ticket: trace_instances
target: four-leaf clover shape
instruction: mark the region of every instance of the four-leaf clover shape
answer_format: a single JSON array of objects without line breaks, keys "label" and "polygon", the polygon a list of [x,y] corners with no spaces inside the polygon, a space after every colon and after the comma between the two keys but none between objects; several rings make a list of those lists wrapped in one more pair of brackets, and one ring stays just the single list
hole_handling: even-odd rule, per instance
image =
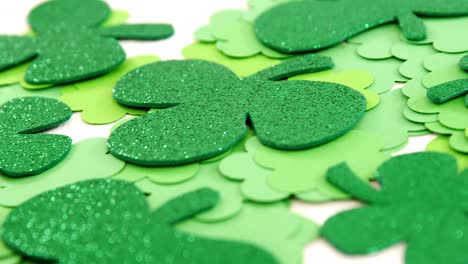
[{"label": "four-leaf clover shape", "polygon": [[168,202],[151,212],[144,193],[129,182],[107,179],[94,179],[73,184],[43,193],[29,200],[12,211],[4,222],[2,237],[6,244],[17,252],[32,258],[60,263],[120,263],[124,264],[137,263],[226,263],[276,264],[277,260],[268,252],[256,246],[242,242],[226,241],[205,238],[179,231],[174,226],[180,222],[215,206],[219,198],[217,192],[207,188],[198,189],[192,192],[186,193]]},{"label": "four-leaf clover shape", "polygon": [[340,0],[336,1],[305,0],[301,1],[291,1],[275,6],[261,14],[255,21],[255,29],[257,37],[262,43],[269,47],[282,52],[293,53],[317,50],[333,46],[371,28],[391,22],[397,21],[405,37],[412,41],[421,41],[426,39],[426,29],[423,22],[417,15],[438,17],[447,16],[460,16],[468,14],[468,2],[464,0],[445,1],[441,0],[372,0]]},{"label": "four-leaf clover shape", "polygon": [[68,106],[61,102],[55,99],[42,97],[23,97],[10,100],[0,106],[0,149],[0,171],[12,177],[17,177],[38,174],[52,167],[61,161],[68,153],[71,147],[72,142],[70,138],[62,135],[40,134],[33,134],[55,127],[68,120],[71,116],[72,112]]},{"label": "four-leaf clover shape", "polygon": [[468,218],[466,214],[468,207],[468,171],[463,171],[459,176],[457,162],[453,156],[441,153],[431,152],[423,152],[395,157],[382,164],[376,174],[377,180],[381,186],[380,192],[361,180],[344,164],[331,168],[328,173],[328,180],[335,185],[359,200],[369,204],[363,207],[340,213],[327,220],[321,231],[323,237],[340,250],[348,254],[367,254],[377,252],[400,242],[407,242],[405,262],[409,264],[445,264],[466,263],[468,259],[466,248],[468,244]]},{"label": "four-leaf clover shape", "polygon": [[114,90],[114,98],[121,104],[137,107],[147,107],[161,109],[125,123],[113,131],[108,142],[110,152],[117,157],[129,162],[150,166],[185,164],[210,158],[227,151],[243,139],[248,130],[247,121],[251,123],[259,140],[267,146],[282,149],[303,149],[323,144],[343,135],[354,127],[362,117],[366,108],[366,100],[362,94],[346,86],[340,84],[314,81],[286,80],[289,76],[333,68],[331,58],[314,55],[306,55],[290,59],[245,78],[241,79],[226,67],[215,63],[201,60],[169,61],[149,64],[130,72],[121,79]]},{"label": "four-leaf clover shape", "polygon": [[166,38],[173,34],[173,29],[170,25],[162,24],[147,24],[129,25],[125,24],[105,27],[100,27],[110,15],[110,7],[104,2],[100,0],[52,0],[39,5],[31,11],[28,17],[28,21],[36,35],[32,36],[0,36],[0,70],[4,70],[32,60],[25,73],[25,80],[32,84],[59,84],[77,81],[104,74],[114,69],[124,62],[126,55],[116,39],[154,40]]}]

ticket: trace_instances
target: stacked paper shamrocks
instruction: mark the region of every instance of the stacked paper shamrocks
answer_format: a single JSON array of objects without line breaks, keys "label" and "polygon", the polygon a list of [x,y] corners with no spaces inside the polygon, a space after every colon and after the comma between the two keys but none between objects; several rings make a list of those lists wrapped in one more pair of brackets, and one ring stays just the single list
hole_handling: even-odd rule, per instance
[{"label": "stacked paper shamrocks", "polygon": [[[161,61],[154,54],[127,58],[117,39],[156,40],[167,38],[174,33],[169,24],[125,24],[128,13],[112,9],[101,0],[50,0],[33,8],[27,18],[32,30],[22,36],[0,36],[0,221],[4,224],[1,230],[0,263],[293,263],[303,263],[302,252],[306,245],[321,237],[346,254],[371,254],[401,242],[408,243],[404,263],[468,263],[468,220],[466,216],[468,184],[468,52],[468,1],[306,0],[249,0],[247,9],[219,11],[195,33],[197,40],[181,51],[186,60]],[[352,199],[365,203],[363,207],[340,213],[330,218],[322,227],[289,211],[291,202],[320,203]],[[82,121],[93,125],[114,124],[109,138],[90,138],[73,144],[67,136],[41,133],[68,121],[73,112],[81,112]],[[429,151],[397,156],[412,137],[438,134],[427,147]]]}]

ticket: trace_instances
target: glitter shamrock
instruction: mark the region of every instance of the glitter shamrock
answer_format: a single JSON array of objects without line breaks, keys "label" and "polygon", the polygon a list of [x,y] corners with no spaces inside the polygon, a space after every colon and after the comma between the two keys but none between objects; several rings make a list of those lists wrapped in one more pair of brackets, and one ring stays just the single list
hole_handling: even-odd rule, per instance
[{"label": "glitter shamrock", "polygon": [[[437,104],[442,104],[447,102],[453,99],[468,94],[468,78],[464,78],[466,79],[461,79],[452,81],[435,86],[431,88],[427,91],[427,97],[433,102]],[[468,72],[468,54],[460,60],[460,67],[464,70]],[[465,106],[468,106],[468,95],[465,98]]]},{"label": "glitter shamrock", "polygon": [[405,261],[406,264],[467,263],[468,255],[465,249],[468,242],[468,220],[466,213],[468,206],[467,200],[468,178],[468,171],[464,171],[458,176],[458,167],[455,158],[447,154],[431,152],[422,152],[392,158],[380,166],[376,174],[381,187],[380,192],[361,180],[344,164],[331,168],[328,173],[328,180],[357,199],[369,205],[340,213],[327,220],[321,231],[323,237],[340,250],[348,254],[370,254],[384,249],[400,242],[407,242]]},{"label": "glitter shamrock", "polygon": [[104,74],[114,69],[125,61],[125,53],[116,39],[156,40],[170,37],[173,33],[172,26],[165,24],[146,24],[130,25],[126,24],[102,27],[101,26],[110,15],[110,8],[105,2],[98,0],[52,0],[39,5],[31,11],[28,17],[28,21],[36,35],[32,36],[0,36],[0,70],[4,70],[32,60],[25,73],[25,80],[32,84],[57,84],[76,81]]},{"label": "glitter shamrock", "polygon": [[242,140],[247,132],[247,118],[251,122],[257,136],[262,143],[271,147],[282,149],[303,149],[323,144],[344,134],[353,128],[362,117],[366,108],[366,100],[362,94],[346,86],[340,84],[314,81],[286,81],[288,77],[302,73],[324,70],[334,66],[330,58],[314,55],[306,55],[290,59],[245,78],[241,79],[227,68],[218,64],[201,60],[171,61],[153,63],[134,70],[123,77],[114,90],[114,98],[120,103],[128,106],[157,108],[162,109],[127,122],[113,131],[108,142],[110,152],[119,158],[134,163],[151,166],[185,164],[210,158],[225,152]]},{"label": "glitter shamrock", "polygon": [[255,20],[255,29],[257,37],[262,43],[269,47],[282,52],[292,53],[316,50],[332,46],[341,42],[370,28],[379,26],[397,20],[405,37],[412,41],[426,40],[426,29],[422,20],[416,15],[425,16],[441,17],[460,16],[468,14],[468,2],[464,0],[456,0],[452,1],[436,0],[427,1],[423,0],[398,0],[394,1],[384,0],[369,1],[365,0],[344,0],[332,1],[307,0],[303,1],[293,1],[278,5],[266,11]]},{"label": "glitter shamrock", "polygon": [[57,263],[148,263],[238,263],[273,264],[278,263],[271,254],[253,245],[239,242],[209,239],[178,231],[174,225],[214,206],[218,200],[218,193],[206,188],[184,194],[168,202],[151,213],[143,192],[129,182],[106,179],[96,179],[77,183],[46,192],[31,199],[12,211],[4,222],[2,237],[8,246],[25,256]]},{"label": "glitter shamrock", "polygon": [[68,136],[44,134],[29,135],[55,127],[69,119],[72,113],[68,106],[57,100],[49,98],[39,97],[23,97],[10,100],[0,107],[0,148],[0,171],[12,177],[17,177],[41,173],[60,162],[68,153],[71,147],[71,140]]}]

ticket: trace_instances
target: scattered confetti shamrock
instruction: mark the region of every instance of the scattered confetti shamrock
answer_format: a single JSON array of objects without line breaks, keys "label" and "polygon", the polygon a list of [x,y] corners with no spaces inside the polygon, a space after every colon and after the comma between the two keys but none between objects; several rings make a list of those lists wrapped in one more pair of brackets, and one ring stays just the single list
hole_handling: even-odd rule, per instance
[{"label": "scattered confetti shamrock", "polygon": [[[43,193],[31,199],[12,211],[4,223],[2,237],[8,246],[25,256],[62,263],[148,263],[165,262],[180,263],[188,261],[195,263],[251,263],[272,264],[278,262],[272,255],[256,246],[242,242],[227,241],[204,238],[177,230],[174,225],[199,213],[208,210],[214,206],[218,200],[218,195],[215,191],[205,188],[184,194],[168,202],[151,213],[143,193],[129,182],[106,179],[94,179],[73,184]],[[38,240],[37,236],[45,239]]]},{"label": "scattered confetti shamrock", "polygon": [[449,144],[452,149],[458,152],[460,152],[468,154],[468,139],[465,134],[465,130],[458,130],[447,127],[437,121],[433,122],[429,122],[424,125],[432,132],[436,133],[440,135],[445,135],[450,136],[449,140]]},{"label": "scattered confetti shamrock", "polygon": [[77,81],[104,74],[114,69],[125,61],[125,53],[116,40],[117,39],[156,40],[166,38],[173,34],[172,26],[165,24],[146,24],[132,25],[128,24],[100,27],[110,15],[110,8],[105,2],[97,0],[53,0],[39,5],[31,11],[28,17],[28,21],[37,36],[0,36],[0,70],[4,70],[32,60],[25,73],[25,80],[32,84],[59,84]]},{"label": "scattered confetti shamrock", "polygon": [[449,146],[450,142],[449,138],[445,136],[439,136],[433,140],[427,145],[426,150],[428,150],[426,151],[447,153],[453,156],[457,161],[459,168],[460,172],[461,171],[468,169],[468,155],[459,152],[454,150],[454,149]]},{"label": "scattered confetti shamrock", "polygon": [[[327,1],[309,0],[307,1],[293,1],[278,5],[266,11],[255,20],[255,31],[259,40],[269,47],[281,52],[290,53],[304,52],[326,48],[337,44],[371,28],[397,20],[403,33],[408,40],[415,41],[425,40],[427,36],[423,21],[415,15],[443,17],[468,15],[468,2],[463,0],[453,1],[433,1],[401,0],[389,2],[385,0],[381,0],[370,2],[366,0],[353,1],[349,0]],[[353,10],[352,14],[348,10]],[[343,19],[336,19],[338,17]]]},{"label": "scattered confetti shamrock", "polygon": [[95,124],[105,124],[112,123],[122,118],[127,114],[138,115],[146,114],[146,111],[125,106],[118,104],[112,96],[112,90],[118,81],[123,75],[132,70],[145,64],[157,61],[159,59],[154,56],[139,56],[127,60],[115,70],[104,76],[66,86],[61,89],[62,95],[60,99],[72,108],[73,111],[82,111],[81,117],[86,123]]},{"label": "scattered confetti shamrock", "polygon": [[368,206],[340,213],[327,220],[321,230],[322,236],[338,249],[348,254],[367,254],[377,252],[400,242],[408,243],[405,259],[405,263],[409,264],[424,263],[463,263],[468,261],[468,255],[464,249],[467,244],[468,220],[466,216],[466,190],[468,182],[468,170],[458,175],[457,161],[450,155],[439,153],[424,152],[395,157],[385,162],[377,171],[377,180],[381,186],[380,192],[359,179],[345,164],[339,165],[330,169],[327,176],[329,181],[355,198],[368,204]]},{"label": "scattered confetti shamrock", "polygon": [[43,134],[34,134],[55,127],[68,120],[72,114],[71,110],[63,103],[55,99],[40,97],[20,97],[22,98],[13,99],[0,106],[0,135],[1,139],[0,150],[0,171],[12,177],[18,177],[36,174],[40,173],[54,166],[62,160],[68,153],[71,147],[71,140],[68,136]]},{"label": "scattered confetti shamrock", "polygon": [[246,119],[250,120],[260,141],[269,146],[282,149],[302,149],[323,144],[341,136],[353,128],[365,113],[366,103],[364,96],[350,88],[339,84],[320,82],[296,81],[279,81],[301,73],[319,71],[333,67],[332,61],[327,57],[312,55],[306,55],[301,57],[295,57],[243,79],[238,77],[228,69],[222,66],[208,61],[196,60],[158,62],[136,69],[124,76],[119,82],[114,90],[114,98],[121,104],[136,107],[149,107],[162,109],[125,123],[113,131],[108,142],[110,152],[117,157],[129,162],[148,166],[175,165],[190,163],[213,157],[225,152],[244,138],[247,131]]},{"label": "scattered confetti shamrock", "polygon": [[59,187],[76,182],[96,178],[107,178],[113,176],[123,169],[125,163],[109,154],[108,151],[105,138],[91,138],[76,143],[72,146],[69,154],[63,161],[53,168],[34,176],[21,178],[10,178],[0,174],[0,205],[11,207],[17,206],[37,194]]}]

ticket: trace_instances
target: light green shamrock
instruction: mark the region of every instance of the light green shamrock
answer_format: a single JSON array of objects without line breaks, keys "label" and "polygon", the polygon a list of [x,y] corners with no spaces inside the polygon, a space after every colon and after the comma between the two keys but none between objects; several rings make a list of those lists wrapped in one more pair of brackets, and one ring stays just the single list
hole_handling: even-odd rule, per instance
[{"label": "light green shamrock", "polygon": [[427,151],[447,153],[455,157],[457,160],[460,172],[461,171],[466,170],[468,167],[468,155],[466,154],[461,153],[454,150],[449,146],[450,142],[449,138],[445,136],[439,136],[429,143],[426,148]]}]

